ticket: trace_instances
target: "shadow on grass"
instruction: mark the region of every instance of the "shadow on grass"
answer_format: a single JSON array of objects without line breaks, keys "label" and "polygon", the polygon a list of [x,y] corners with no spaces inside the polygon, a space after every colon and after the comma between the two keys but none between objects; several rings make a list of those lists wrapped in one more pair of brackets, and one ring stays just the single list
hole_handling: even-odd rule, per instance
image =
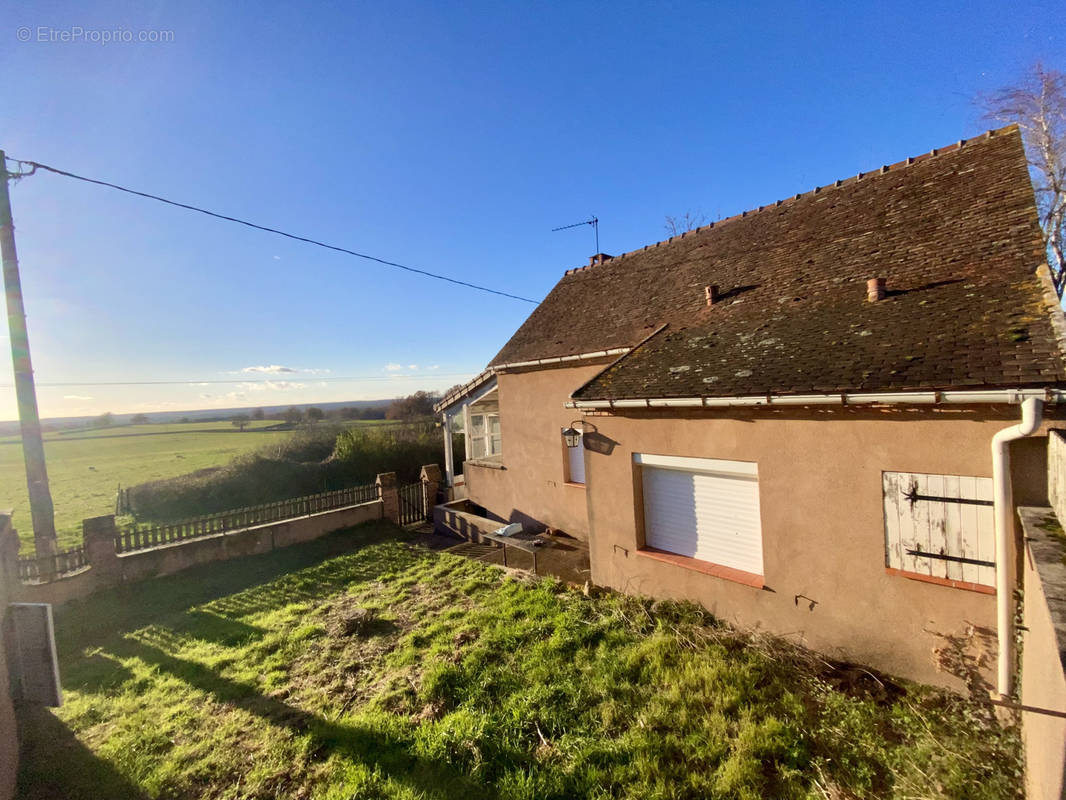
[{"label": "shadow on grass", "polygon": [[[364,580],[405,565],[403,558],[383,555],[365,564],[335,558],[384,541],[407,540],[411,535],[388,522],[374,522],[337,532],[307,543],[252,556],[195,567],[173,575],[117,586],[56,609],[56,636],[61,662],[87,647],[92,647],[138,628],[170,618],[176,629],[191,629],[195,620],[173,620],[174,615],[196,615],[196,635],[218,636],[214,641],[225,643],[262,634],[255,628],[229,618],[269,610],[292,603],[309,601],[340,590],[353,581]],[[198,623],[207,614],[190,609],[212,602],[210,613],[217,621],[202,628]]]},{"label": "shadow on grass", "polygon": [[[416,790],[421,797],[446,799],[492,796],[487,787],[457,770],[452,765],[411,754],[411,742],[393,732],[332,720],[263,694],[254,686],[225,677],[199,663],[174,656],[154,644],[160,632],[153,630],[144,634],[153,638],[148,641],[138,635],[126,638],[116,656],[124,659],[134,657],[177,678],[189,686],[211,695],[215,701],[252,713],[267,723],[310,738],[319,757],[323,761],[333,755],[377,769],[386,777]],[[165,634],[159,641],[165,646],[169,639]]]},{"label": "shadow on grass", "polygon": [[110,763],[98,757],[77,739],[69,728],[46,709],[31,707],[23,711],[20,771],[16,791],[16,799],[21,800],[137,800],[147,799],[147,795],[115,769]]},{"label": "shadow on grass", "polygon": [[[411,566],[421,555],[405,548],[384,548],[362,557],[360,551],[372,544],[409,540],[409,533],[382,521],[342,531],[312,542],[260,555],[202,566],[171,576],[113,588],[59,609],[56,626],[65,686],[83,691],[106,692],[132,677],[121,661],[133,656],[232,706],[253,713],[267,723],[310,738],[323,761],[334,754],[368,766],[430,798],[485,796],[485,788],[445,763],[421,758],[411,753],[411,744],[397,733],[334,721],[264,695],[254,686],[229,679],[204,665],[169,654],[190,638],[228,646],[240,646],[264,636],[266,630],[237,618],[302,602],[317,602],[356,583],[377,579],[385,574]],[[26,719],[18,798],[25,800],[45,798],[142,798],[146,795],[106,761],[92,754],[54,714],[42,711]]]}]

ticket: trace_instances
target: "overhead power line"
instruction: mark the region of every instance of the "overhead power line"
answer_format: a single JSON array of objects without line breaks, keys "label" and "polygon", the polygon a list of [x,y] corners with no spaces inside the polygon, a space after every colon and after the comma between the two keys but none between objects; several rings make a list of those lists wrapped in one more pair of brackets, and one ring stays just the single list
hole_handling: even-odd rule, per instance
[{"label": "overhead power line", "polygon": [[[83,387],[108,386],[181,385],[194,386],[225,384],[263,384],[374,381],[388,381],[408,378],[426,380],[437,378],[469,378],[475,372],[445,373],[428,371],[420,373],[399,373],[388,375],[358,376],[301,376],[286,373],[276,378],[242,378],[197,380],[193,379],[177,380],[172,379],[158,380],[123,381],[39,381],[35,384],[39,387]],[[12,388],[14,383],[0,383],[0,388]]]},{"label": "overhead power line", "polygon": [[84,182],[109,188],[159,202],[251,228],[349,255],[424,276],[496,295],[534,304],[538,301],[499,290],[403,264],[280,230],[189,204],[179,202],[98,179],[90,178],[34,161],[14,159],[21,165],[31,167],[33,171],[40,169],[61,176]]}]

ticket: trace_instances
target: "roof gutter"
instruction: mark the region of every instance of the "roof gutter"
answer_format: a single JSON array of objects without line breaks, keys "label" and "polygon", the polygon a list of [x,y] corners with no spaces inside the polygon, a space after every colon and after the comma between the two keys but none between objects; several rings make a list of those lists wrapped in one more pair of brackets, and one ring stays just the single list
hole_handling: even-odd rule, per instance
[{"label": "roof gutter", "polygon": [[434,405],[434,412],[440,413],[490,377],[501,371],[513,368],[520,368],[589,360],[627,354],[633,348],[627,347],[614,348],[614,349],[595,351],[571,355],[507,363],[487,367],[479,374],[455,391]]},{"label": "roof gutter", "polygon": [[770,394],[733,397],[652,398],[609,400],[572,400],[565,404],[567,408],[577,409],[602,410],[638,408],[706,408],[772,406],[851,405],[887,404],[926,405],[958,404],[962,405],[985,404],[1019,404],[1029,399],[1035,399],[1048,403],[1055,403],[1066,399],[1066,391],[1058,389],[1042,389],[1012,389],[961,391],[891,392],[879,393],[843,392],[828,394],[787,395]]},{"label": "roof gutter", "polygon": [[572,355],[531,360],[519,362],[512,362],[499,365],[489,368],[497,370],[545,365],[581,360],[587,360],[625,354],[630,351],[631,347],[621,347],[608,350],[596,351]]}]

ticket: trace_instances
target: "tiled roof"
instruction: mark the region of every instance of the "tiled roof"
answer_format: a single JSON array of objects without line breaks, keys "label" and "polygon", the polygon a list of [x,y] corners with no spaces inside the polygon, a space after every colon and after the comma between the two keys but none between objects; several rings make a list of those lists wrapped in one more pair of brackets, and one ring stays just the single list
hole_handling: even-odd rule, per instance
[{"label": "tiled roof", "polygon": [[[636,344],[662,324],[669,325],[575,393],[577,399],[733,396],[754,394],[1046,386],[1066,383],[1060,312],[1046,275],[1045,258],[1020,135],[1011,127],[791,198],[597,265],[568,273],[494,359],[493,364]],[[879,277],[887,281],[887,296],[879,302],[866,302],[866,280]],[[704,288],[717,285],[722,298],[708,307]]]}]

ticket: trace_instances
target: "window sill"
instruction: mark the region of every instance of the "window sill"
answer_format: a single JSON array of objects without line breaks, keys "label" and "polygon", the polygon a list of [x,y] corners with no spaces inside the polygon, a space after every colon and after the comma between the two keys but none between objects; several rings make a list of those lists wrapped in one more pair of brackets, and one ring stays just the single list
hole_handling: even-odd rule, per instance
[{"label": "window sill", "polygon": [[564,481],[563,484],[565,486],[583,489],[587,488],[585,483],[581,483],[569,481]]},{"label": "window sill", "polygon": [[648,547],[636,551],[638,556],[662,562],[759,589],[764,588],[764,581],[763,576],[693,558]]},{"label": "window sill", "polygon": [[472,459],[470,460],[464,461],[464,468],[469,465],[491,469],[502,470],[506,469],[502,461],[483,459]]},{"label": "window sill", "polygon": [[995,595],[995,587],[963,581],[937,577],[915,573],[895,568],[886,567],[886,573],[891,576],[896,576],[916,581],[990,595]]}]

